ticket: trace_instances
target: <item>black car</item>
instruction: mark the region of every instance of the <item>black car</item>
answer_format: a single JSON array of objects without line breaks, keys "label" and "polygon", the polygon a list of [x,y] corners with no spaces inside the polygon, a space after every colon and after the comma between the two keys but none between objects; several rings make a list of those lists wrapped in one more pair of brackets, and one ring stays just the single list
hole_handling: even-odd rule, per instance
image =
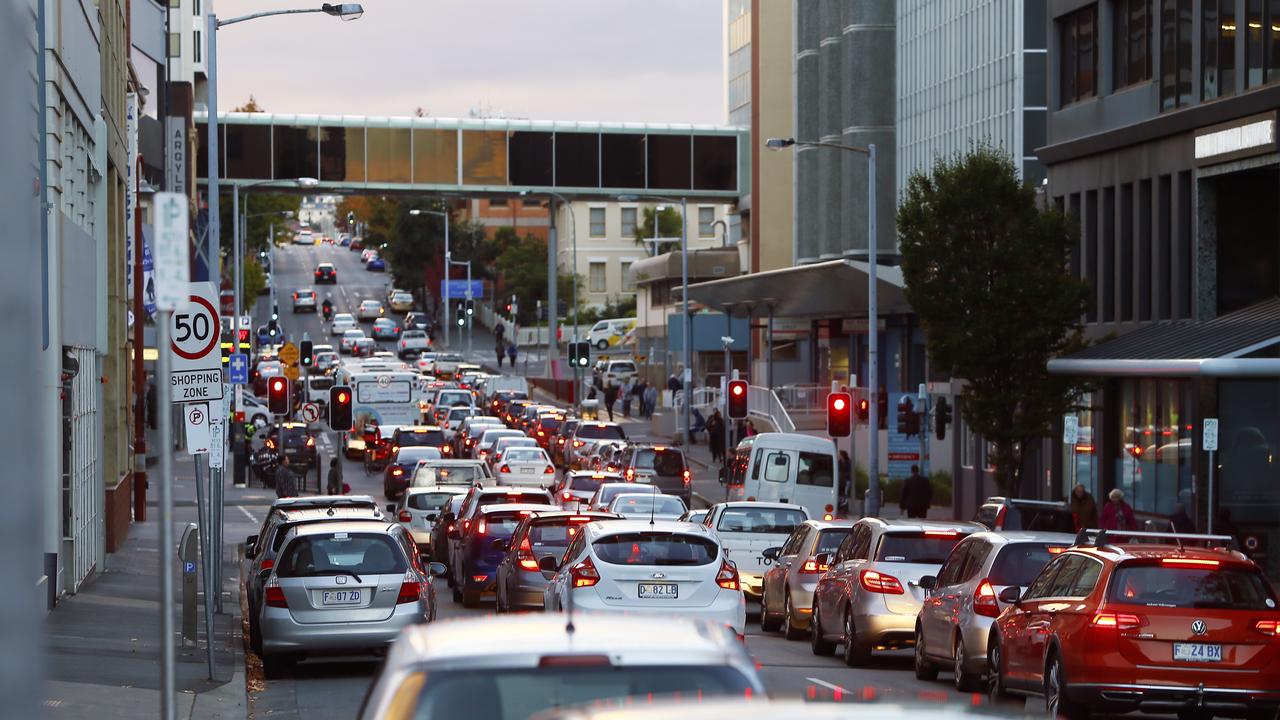
[{"label": "black car", "polygon": [[337,284],[336,273],[336,269],[332,263],[325,262],[317,265],[314,273],[315,283],[320,284],[324,283]]},{"label": "black car", "polygon": [[274,425],[268,433],[266,441],[268,447],[285,457],[289,458],[291,467],[300,479],[300,489],[305,488],[305,479],[307,474],[314,470],[317,480],[316,488],[320,487],[320,470],[315,435],[307,424],[290,422]]}]

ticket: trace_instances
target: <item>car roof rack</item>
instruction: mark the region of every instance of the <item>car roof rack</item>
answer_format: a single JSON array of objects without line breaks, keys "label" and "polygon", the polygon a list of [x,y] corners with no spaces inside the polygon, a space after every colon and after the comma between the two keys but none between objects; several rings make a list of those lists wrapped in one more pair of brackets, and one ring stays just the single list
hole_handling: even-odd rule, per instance
[{"label": "car roof rack", "polygon": [[1076,534],[1075,545],[1082,547],[1102,547],[1112,545],[1111,539],[1116,536],[1128,539],[1153,539],[1175,541],[1181,550],[1184,541],[1197,542],[1219,542],[1228,550],[1238,550],[1237,542],[1233,536],[1191,533],[1116,530],[1083,528]]}]

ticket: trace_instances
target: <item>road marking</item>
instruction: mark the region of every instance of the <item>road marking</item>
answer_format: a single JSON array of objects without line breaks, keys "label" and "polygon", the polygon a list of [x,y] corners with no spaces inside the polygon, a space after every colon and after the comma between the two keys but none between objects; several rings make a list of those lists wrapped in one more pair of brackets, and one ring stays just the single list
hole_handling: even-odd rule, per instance
[{"label": "road marking", "polygon": [[806,680],[815,684],[822,686],[835,692],[844,693],[849,693],[848,690],[838,685],[813,677],[805,677]]},{"label": "road marking", "polygon": [[251,523],[258,524],[259,521],[243,506],[235,506],[249,519]]}]

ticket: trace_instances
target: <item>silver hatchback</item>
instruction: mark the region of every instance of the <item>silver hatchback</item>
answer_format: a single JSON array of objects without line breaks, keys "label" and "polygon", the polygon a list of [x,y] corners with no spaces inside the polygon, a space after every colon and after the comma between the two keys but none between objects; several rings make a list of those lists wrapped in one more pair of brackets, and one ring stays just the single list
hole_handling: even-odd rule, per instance
[{"label": "silver hatchback", "polygon": [[762,554],[770,563],[762,578],[762,587],[760,625],[764,632],[782,631],[788,640],[800,640],[807,636],[811,617],[814,590],[820,577],[829,568],[818,561],[818,556],[829,553],[833,554],[852,529],[853,521],[841,520],[832,521],[808,520],[797,526],[782,546],[767,548]]},{"label": "silver hatchback", "polygon": [[403,628],[433,620],[437,609],[430,575],[443,573],[444,568],[432,562],[429,570],[420,563],[411,535],[398,524],[381,521],[353,521],[298,526],[290,530],[264,589],[260,618],[264,673],[269,679],[279,677],[298,659],[309,654],[381,649],[391,644]]},{"label": "silver hatchback", "polygon": [[963,693],[978,689],[987,665],[987,643],[993,621],[1006,607],[997,597],[1007,587],[1027,587],[1052,558],[1074,544],[1076,537],[1065,532],[977,532],[957,544],[936,576],[923,576],[918,583],[928,594],[916,620],[915,671],[918,679],[935,680],[940,667],[953,670],[955,687]]}]

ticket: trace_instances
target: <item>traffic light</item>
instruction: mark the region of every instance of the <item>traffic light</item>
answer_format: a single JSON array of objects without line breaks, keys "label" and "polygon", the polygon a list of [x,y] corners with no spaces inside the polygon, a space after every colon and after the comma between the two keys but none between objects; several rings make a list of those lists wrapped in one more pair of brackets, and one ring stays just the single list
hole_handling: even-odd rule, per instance
[{"label": "traffic light", "polygon": [[455,321],[457,326],[461,327],[465,325],[466,321],[466,309],[462,306],[455,307]]},{"label": "traffic light", "polygon": [[886,389],[882,387],[878,391],[876,396],[878,419],[878,429],[887,429],[887,415],[888,395]]},{"label": "traffic light", "polygon": [[304,367],[310,368],[313,363],[313,343],[309,340],[303,340],[300,344],[300,364]]},{"label": "traffic light", "polygon": [[911,425],[911,418],[915,415],[913,403],[909,397],[903,397],[897,406],[897,428],[898,432],[906,435],[911,435],[910,429]]},{"label": "traffic light", "polygon": [[472,300],[467,300],[465,306],[466,315],[469,317],[474,314],[474,304]]},{"label": "traffic light", "polygon": [[278,321],[279,317],[279,308],[278,304],[274,304],[272,310],[271,319],[273,322]]},{"label": "traffic light", "polygon": [[274,414],[284,415],[290,411],[290,383],[287,377],[281,376],[276,376],[269,379],[268,384],[268,392],[269,410]]},{"label": "traffic light", "polygon": [[850,394],[845,392],[833,392],[828,395],[827,406],[827,425],[828,435],[834,438],[847,437],[852,433],[852,399]]},{"label": "traffic light", "polygon": [[935,431],[937,439],[941,441],[945,439],[947,425],[951,423],[952,419],[952,409],[948,399],[944,396],[938,399],[935,406]]},{"label": "traffic light", "polygon": [[569,343],[568,347],[569,355],[569,361],[572,368],[578,368],[578,343]]},{"label": "traffic light", "polygon": [[869,417],[869,402],[866,398],[862,398],[857,401],[856,412],[858,421],[862,423],[866,423]]},{"label": "traffic light", "polygon": [[329,426],[336,431],[347,432],[353,429],[352,399],[350,386],[332,386],[330,390],[330,397],[328,405],[329,419]]},{"label": "traffic light", "polygon": [[577,351],[576,351],[578,367],[583,368],[587,368],[590,363],[591,346],[589,341],[581,341],[577,343]]},{"label": "traffic light", "polygon": [[745,419],[748,414],[748,383],[744,380],[730,380],[727,386],[728,397],[727,406],[727,414],[730,419]]}]

